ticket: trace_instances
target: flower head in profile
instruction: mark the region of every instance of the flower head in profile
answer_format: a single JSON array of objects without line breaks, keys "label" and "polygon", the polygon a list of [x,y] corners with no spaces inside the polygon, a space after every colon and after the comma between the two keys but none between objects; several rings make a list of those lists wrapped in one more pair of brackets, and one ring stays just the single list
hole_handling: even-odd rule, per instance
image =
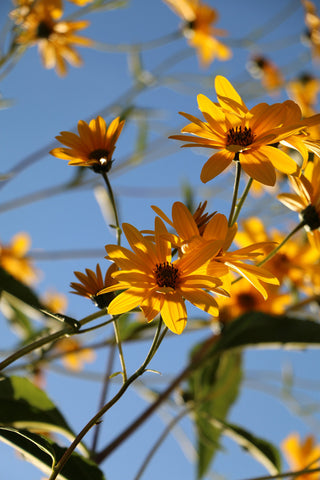
[{"label": "flower head in profile", "polygon": [[54,349],[62,355],[62,360],[65,366],[69,369],[73,371],[79,371],[83,369],[85,363],[89,363],[94,361],[96,357],[95,352],[91,349],[82,347],[78,340],[73,337],[59,339],[55,344]]},{"label": "flower head in profile", "polygon": [[[292,470],[297,471],[309,468],[309,469],[320,467],[320,445],[315,443],[315,439],[312,435],[308,435],[303,441],[300,438],[298,433],[292,433],[285,439],[283,441],[281,446],[283,451]],[[313,473],[307,473],[296,476],[299,480],[317,480],[319,477],[319,472],[315,472]]]},{"label": "flower head in profile", "polygon": [[274,146],[276,144],[290,135],[300,131],[303,127],[301,112],[297,104],[291,101],[270,105],[263,103],[257,105],[249,110],[230,82],[222,76],[217,76],[215,82],[218,104],[212,102],[209,98],[202,94],[198,95],[198,106],[204,116],[205,122],[194,116],[183,112],[179,112],[191,122],[182,129],[183,135],[172,135],[171,138],[188,142],[182,147],[201,147],[217,150],[207,161],[204,165],[201,172],[201,180],[205,183],[216,177],[230,165],[233,160],[239,161],[243,169],[249,176],[265,185],[274,186],[276,179],[276,169],[286,174],[298,174],[299,168],[295,161],[288,155]]},{"label": "flower head in profile", "polygon": [[112,157],[116,147],[116,143],[122,130],[125,121],[117,117],[107,126],[105,121],[100,115],[96,119],[92,119],[89,124],[82,120],[78,122],[78,135],[72,132],[63,131],[55,138],[67,147],[54,148],[50,153],[54,156],[69,161],[68,165],[83,166],[90,167],[97,173],[108,172],[112,165]]},{"label": "flower head in profile", "polygon": [[109,286],[117,284],[116,280],[112,278],[112,273],[118,270],[116,264],[111,264],[103,278],[99,263],[97,264],[95,272],[87,268],[84,273],[76,271],[74,274],[81,283],[71,282],[70,285],[73,289],[72,293],[91,299],[99,309],[106,308],[114,297],[112,292],[101,295],[98,295],[99,292]]},{"label": "flower head in profile", "polygon": [[187,311],[185,303],[186,300],[200,309],[213,316],[218,316],[217,302],[210,293],[227,295],[224,289],[219,288],[222,282],[217,278],[207,275],[205,265],[217,251],[218,247],[217,242],[208,243],[196,252],[190,252],[173,261],[172,259],[170,242],[164,238],[167,231],[161,219],[156,216],[154,237],[153,241],[143,236],[135,227],[129,224],[123,224],[123,229],[132,251],[124,247],[113,245],[106,245],[107,258],[116,263],[120,270],[112,275],[119,283],[103,290],[99,293],[105,293],[116,290],[124,290],[109,304],[108,313],[112,315],[118,315],[130,311],[136,307],[140,307],[147,321],[151,321],[160,313],[165,324],[174,333],[181,334],[187,324]]},{"label": "flower head in profile", "polygon": [[207,274],[222,279],[224,284],[228,290],[231,279],[230,274],[232,272],[239,274],[248,280],[261,294],[266,299],[268,295],[263,283],[278,285],[279,283],[276,277],[266,269],[245,262],[254,261],[269,250],[274,245],[270,242],[260,242],[247,245],[243,248],[237,250],[231,251],[229,249],[237,232],[237,224],[229,228],[227,219],[224,215],[217,213],[213,216],[202,231],[198,227],[193,216],[186,206],[180,202],[174,202],[172,209],[172,221],[157,207],[153,206],[153,210],[164,220],[175,229],[177,234],[165,234],[166,238],[183,253],[191,252],[195,252],[207,244],[216,244],[218,248],[211,258],[207,265]]},{"label": "flower head in profile", "polygon": [[215,37],[225,35],[225,31],[212,26],[218,21],[218,14],[216,10],[199,0],[164,0],[174,12],[184,20],[183,32],[188,41],[190,46],[196,49],[201,66],[207,67],[216,58],[223,61],[230,59],[232,54],[230,49]]},{"label": "flower head in profile", "polygon": [[19,25],[20,31],[16,39],[16,42],[27,47],[37,45],[43,63],[46,69],[55,68],[59,76],[64,76],[67,72],[67,62],[77,67],[82,65],[82,59],[73,47],[76,45],[85,46],[87,47],[92,45],[92,41],[84,37],[77,35],[77,32],[85,28],[89,25],[89,21],[65,21],[61,19],[63,13],[61,0],[35,0],[30,6],[30,2],[23,0],[20,6],[11,13],[11,17]]},{"label": "flower head in profile", "polygon": [[314,245],[320,252],[320,159],[316,156],[313,162],[308,162],[303,174],[299,177],[290,177],[290,182],[295,192],[296,193],[286,193],[278,195],[278,199],[286,206],[292,210],[298,212],[307,230],[308,237],[312,245]]},{"label": "flower head in profile", "polygon": [[27,253],[30,248],[31,242],[30,236],[26,233],[22,232],[13,236],[12,241],[8,244],[0,244],[0,266],[18,280],[29,285],[33,284],[38,278],[37,272],[32,263],[32,259],[28,257]]},{"label": "flower head in profile", "polygon": [[320,17],[314,2],[310,0],[302,0],[302,3],[305,9],[305,22],[307,29],[306,33],[304,36],[304,38],[311,48],[313,58],[318,61],[320,57]]},{"label": "flower head in profile", "polygon": [[265,57],[260,55],[254,55],[250,60],[248,64],[248,69],[252,76],[256,78],[260,79],[263,86],[268,92],[273,93],[277,92],[279,88],[283,86],[284,82],[283,76],[279,68],[272,61]]},{"label": "flower head in profile", "polygon": [[319,79],[312,75],[308,73],[303,73],[303,74],[287,83],[287,90],[290,97],[294,101],[300,106],[303,116],[309,116],[315,114],[315,109],[317,102],[318,95],[320,91],[320,83]]}]

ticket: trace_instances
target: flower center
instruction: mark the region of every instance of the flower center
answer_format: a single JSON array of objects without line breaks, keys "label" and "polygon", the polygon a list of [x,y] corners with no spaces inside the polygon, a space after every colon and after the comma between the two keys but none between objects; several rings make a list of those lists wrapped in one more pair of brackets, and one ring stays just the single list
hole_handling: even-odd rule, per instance
[{"label": "flower center", "polygon": [[169,287],[175,290],[177,286],[179,279],[179,270],[175,266],[168,262],[157,264],[153,271],[156,283],[160,287]]},{"label": "flower center", "polygon": [[112,163],[113,162],[108,160],[110,153],[107,149],[96,149],[89,154],[88,159],[91,160],[97,160],[95,161],[98,162],[91,166],[95,173],[107,172],[110,170]]},{"label": "flower center", "polygon": [[247,310],[250,310],[255,308],[256,306],[256,300],[254,296],[252,294],[248,293],[242,293],[237,296],[238,304],[243,308]]},{"label": "flower center", "polygon": [[233,145],[247,146],[253,143],[255,137],[256,136],[252,133],[251,128],[244,127],[243,129],[240,125],[240,127],[237,127],[229,129],[227,133],[227,139],[226,146]]},{"label": "flower center", "polygon": [[306,225],[311,229],[309,230],[314,230],[320,227],[320,218],[318,213],[314,205],[310,204],[301,212],[302,219],[304,220]]},{"label": "flower center", "polygon": [[52,29],[50,25],[44,21],[41,21],[38,25],[36,34],[37,38],[49,38],[52,32]]}]

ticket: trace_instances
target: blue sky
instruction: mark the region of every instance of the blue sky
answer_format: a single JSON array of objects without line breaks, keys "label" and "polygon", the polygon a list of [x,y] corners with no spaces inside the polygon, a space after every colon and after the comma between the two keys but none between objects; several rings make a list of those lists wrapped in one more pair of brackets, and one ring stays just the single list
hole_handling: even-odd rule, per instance
[{"label": "blue sky", "polygon": [[[137,117],[128,121],[116,148],[114,168],[110,177],[118,202],[121,222],[129,222],[141,229],[152,229],[154,217],[150,205],[156,204],[170,214],[172,202],[183,198],[181,185],[191,184],[197,201],[209,198],[209,209],[229,214],[233,175],[229,172],[212,184],[204,186],[199,177],[201,168],[206,158],[203,153],[179,149],[178,143],[167,139],[168,135],[178,132],[184,122],[177,111],[197,113],[196,94],[203,93],[215,100],[213,81],[216,74],[223,74],[238,88],[249,107],[264,100],[269,103],[285,100],[288,96],[283,89],[278,97],[265,96],[258,80],[253,80],[245,67],[251,53],[265,53],[284,70],[287,80],[306,70],[318,75],[318,67],[310,62],[307,48],[298,41],[304,26],[302,9],[298,1],[268,2],[226,0],[219,2],[207,1],[220,12],[219,26],[228,30],[234,57],[228,62],[214,62],[206,71],[200,68],[194,52],[189,50],[185,38],[141,53],[144,68],[151,76],[161,63],[170,58],[176,59],[168,69],[164,68],[152,87],[131,99],[131,105],[149,113],[148,141],[151,147],[140,163],[129,169],[122,170],[118,167],[133,153],[137,139]],[[115,107],[105,117],[108,122],[126,106],[126,93],[133,85],[127,53],[112,53],[90,49],[79,49],[84,61],[83,68],[70,68],[66,78],[59,78],[53,70],[45,70],[34,47],[29,49],[16,65],[0,83],[2,98],[12,100],[11,107],[0,111],[1,153],[0,172],[5,173],[28,156],[51,143],[60,131],[74,129],[80,119],[89,119],[116,101]],[[7,243],[17,231],[27,231],[31,236],[33,253],[68,251],[75,249],[96,249],[102,252],[98,257],[60,260],[37,260],[36,265],[43,273],[36,289],[41,294],[52,287],[68,296],[68,314],[79,319],[93,312],[94,308],[90,302],[69,293],[74,270],[94,269],[97,262],[103,265],[104,244],[116,241],[99,208],[93,187],[63,193],[1,212],[1,205],[34,192],[49,189],[71,179],[75,170],[65,162],[47,154],[19,173],[0,191],[1,241]],[[281,351],[250,351],[245,355],[246,375],[262,372],[253,383],[245,381],[240,397],[231,413],[231,420],[278,444],[291,431],[319,433],[319,426],[313,417],[299,418],[295,410],[305,397],[296,404],[284,398],[280,387],[263,392],[262,381],[270,371],[280,379],[282,370],[292,365],[298,377],[318,381],[319,354],[316,350],[296,353]],[[125,8],[88,15],[91,25],[83,34],[105,44],[111,45],[147,42],[178,30],[180,20],[161,0],[131,0]],[[87,366],[93,378],[85,381],[58,371],[49,372],[47,378],[47,392],[70,421],[75,430],[80,430],[96,411],[100,390],[95,374],[103,374],[106,361],[106,351],[100,351],[95,364]],[[108,480],[132,479],[144,456],[164,427],[161,415],[148,423],[103,465]],[[189,480],[194,479],[194,468],[171,435],[153,459],[144,479],[182,478]],[[243,479],[266,473],[264,469],[230,441],[226,440],[208,479],[221,475],[231,479]],[[207,332],[168,338],[150,366],[166,375],[178,372],[185,363],[190,345],[206,336]],[[102,446],[145,407],[140,389],[131,388],[127,395],[103,422]],[[5,480],[15,480],[23,475],[24,480],[41,480],[41,472],[17,459],[8,447],[0,445],[0,461],[9,465]],[[144,343],[124,348],[127,362],[132,372],[144,358],[149,345]],[[15,339],[8,331],[3,320],[1,349],[13,344]],[[12,6],[8,0],[1,0],[0,17],[3,24]],[[240,40],[253,33],[255,39],[245,48],[240,48]],[[192,440],[194,435],[189,421],[183,421],[182,426]],[[257,204],[248,205],[247,212],[259,208],[264,203],[258,199]],[[312,402],[319,400],[319,391],[310,393]],[[85,178],[98,181],[90,171]],[[273,220],[268,212],[266,221],[269,225]],[[283,41],[290,38],[289,45]]]}]

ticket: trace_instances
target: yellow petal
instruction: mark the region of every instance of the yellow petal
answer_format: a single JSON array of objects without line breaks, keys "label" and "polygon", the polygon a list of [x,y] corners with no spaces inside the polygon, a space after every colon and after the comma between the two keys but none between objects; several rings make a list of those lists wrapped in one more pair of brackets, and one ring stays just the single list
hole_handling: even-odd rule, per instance
[{"label": "yellow petal", "polygon": [[246,113],[249,111],[240,96],[231,84],[225,77],[218,75],[215,79],[215,87],[218,99],[221,106],[227,110],[235,111],[237,113]]},{"label": "yellow petal", "polygon": [[183,289],[182,292],[186,300],[187,300],[198,308],[204,311],[213,316],[219,316],[219,312],[218,305],[215,299],[208,293],[202,290],[187,289]]},{"label": "yellow petal", "polygon": [[177,334],[181,334],[185,327],[187,322],[187,313],[185,305],[180,293],[174,292],[175,293],[166,294],[164,300],[161,312],[162,317],[165,324],[172,332]]},{"label": "yellow petal", "polygon": [[216,153],[210,157],[204,165],[202,169],[200,177],[202,182],[206,183],[214,178],[226,169],[231,163],[234,158],[234,153],[230,152],[226,150],[223,150]]},{"label": "yellow petal", "polygon": [[145,290],[133,288],[131,288],[120,294],[109,304],[108,309],[108,313],[111,315],[118,315],[123,313],[128,312],[140,305],[145,296]]}]

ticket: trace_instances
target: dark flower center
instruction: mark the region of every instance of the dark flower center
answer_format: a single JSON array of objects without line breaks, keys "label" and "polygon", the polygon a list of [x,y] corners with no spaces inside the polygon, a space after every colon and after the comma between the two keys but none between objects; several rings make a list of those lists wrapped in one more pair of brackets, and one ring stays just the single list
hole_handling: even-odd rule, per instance
[{"label": "dark flower center", "polygon": [[256,306],[256,301],[255,297],[251,294],[247,293],[242,293],[237,296],[238,303],[243,309],[247,310],[251,310],[255,308]]},{"label": "dark flower center", "polygon": [[227,133],[227,139],[226,146],[233,145],[247,146],[253,143],[255,137],[250,128],[244,127],[243,129],[240,125],[240,127],[237,127],[229,129]]},{"label": "dark flower center", "polygon": [[156,283],[160,287],[171,287],[172,289],[176,289],[179,279],[179,270],[175,266],[168,262],[157,264],[153,271]]},{"label": "dark flower center", "polygon": [[37,38],[49,38],[52,32],[52,28],[49,24],[44,21],[41,21],[38,25],[36,34]]},{"label": "dark flower center", "polygon": [[320,218],[318,213],[314,205],[310,204],[301,212],[302,219],[303,219],[305,223],[310,229],[310,230],[314,230],[320,227]]},{"label": "dark flower center", "polygon": [[108,156],[111,155],[109,151],[105,149],[96,149],[89,154],[88,159],[91,160],[96,160],[97,163],[92,166],[92,168],[96,173],[107,172],[111,169],[112,161],[108,160]]}]

